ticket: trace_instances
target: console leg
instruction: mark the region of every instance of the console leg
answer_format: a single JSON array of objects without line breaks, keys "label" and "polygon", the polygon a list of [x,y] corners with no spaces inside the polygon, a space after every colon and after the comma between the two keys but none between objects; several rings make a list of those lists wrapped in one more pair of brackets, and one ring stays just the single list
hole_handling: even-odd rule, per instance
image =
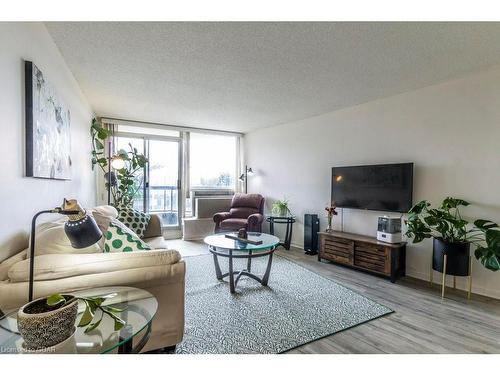
[{"label": "console leg", "polygon": [[447,262],[447,256],[446,254],[444,255],[443,266],[442,284],[442,290],[441,294],[443,300],[444,299],[445,293],[446,274]]}]

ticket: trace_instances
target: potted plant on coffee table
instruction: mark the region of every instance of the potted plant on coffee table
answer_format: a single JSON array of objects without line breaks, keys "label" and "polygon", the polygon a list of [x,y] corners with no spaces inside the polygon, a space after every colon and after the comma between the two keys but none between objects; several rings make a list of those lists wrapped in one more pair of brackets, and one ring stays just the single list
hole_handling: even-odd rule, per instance
[{"label": "potted plant on coffee table", "polygon": [[[476,247],[474,255],[486,268],[496,272],[500,267],[500,231],[498,225],[492,221],[481,219],[475,220],[473,227],[461,216],[460,207],[468,206],[469,202],[458,198],[446,197],[438,208],[431,208],[431,204],[425,200],[418,203],[411,208],[408,214],[406,235],[416,243],[420,242],[427,238],[433,237],[433,249],[432,270],[456,276],[470,276],[469,262],[470,256],[470,245],[475,243]],[[444,264],[445,254],[447,259],[445,271]]]},{"label": "potted plant on coffee table", "polygon": [[[78,300],[83,301],[85,308],[77,327],[86,327],[85,333],[90,332],[99,326],[105,314],[114,319],[114,330],[120,330],[126,323],[116,314],[124,310],[102,304],[107,299],[103,297],[77,297],[67,294],[53,294],[53,295],[35,300],[26,304],[19,309],[18,314],[18,325],[19,331],[24,340],[25,349],[30,350],[43,350],[57,345],[69,339],[75,333],[75,326],[78,310]],[[100,311],[100,315],[94,319],[97,311]]]}]

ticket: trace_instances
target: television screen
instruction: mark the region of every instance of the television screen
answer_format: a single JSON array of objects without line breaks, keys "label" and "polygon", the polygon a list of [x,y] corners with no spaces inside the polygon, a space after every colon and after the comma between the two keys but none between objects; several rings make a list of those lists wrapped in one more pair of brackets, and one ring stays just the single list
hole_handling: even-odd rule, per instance
[{"label": "television screen", "polygon": [[369,165],[366,166],[336,167],[332,167],[332,200],[338,207],[397,212],[406,212],[412,207],[413,167],[413,163],[405,163],[401,164]]}]

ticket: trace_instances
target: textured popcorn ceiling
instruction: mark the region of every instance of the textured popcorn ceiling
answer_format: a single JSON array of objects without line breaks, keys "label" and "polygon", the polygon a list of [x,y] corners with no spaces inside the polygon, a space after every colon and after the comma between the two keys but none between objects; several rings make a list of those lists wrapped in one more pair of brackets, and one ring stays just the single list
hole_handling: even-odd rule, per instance
[{"label": "textured popcorn ceiling", "polygon": [[137,120],[245,132],[304,118],[422,87],[500,64],[500,23],[166,23],[46,23],[50,33],[97,115]]}]

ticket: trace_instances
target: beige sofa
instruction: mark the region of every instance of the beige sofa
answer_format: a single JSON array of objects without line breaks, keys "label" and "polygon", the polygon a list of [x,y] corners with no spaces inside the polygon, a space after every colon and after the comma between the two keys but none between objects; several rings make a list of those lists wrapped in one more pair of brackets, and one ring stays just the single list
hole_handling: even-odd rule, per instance
[{"label": "beige sofa", "polygon": [[[45,296],[55,292],[61,292],[111,286],[130,286],[146,289],[158,299],[158,310],[152,326],[151,336],[143,351],[147,351],[171,347],[182,341],[184,329],[185,264],[176,250],[167,250],[161,231],[160,217],[153,215],[143,239],[157,250],[123,253],[47,254],[36,256],[35,267],[35,282],[34,286],[35,298]],[[29,272],[29,261],[26,257],[26,249],[0,263],[0,309],[6,313],[15,310],[27,301]]]}]

